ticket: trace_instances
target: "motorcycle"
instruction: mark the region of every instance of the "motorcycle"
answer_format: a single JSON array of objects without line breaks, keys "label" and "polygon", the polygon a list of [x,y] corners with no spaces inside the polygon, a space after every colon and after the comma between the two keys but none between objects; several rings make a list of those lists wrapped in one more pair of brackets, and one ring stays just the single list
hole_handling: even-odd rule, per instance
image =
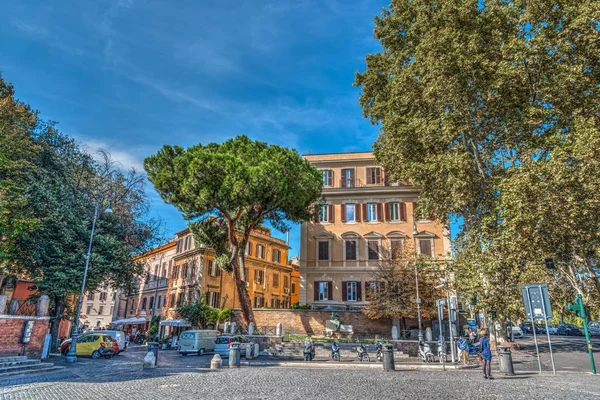
[{"label": "motorcycle", "polygon": [[331,352],[331,358],[334,360],[340,361],[341,360],[340,355],[339,345],[336,340],[332,343]]},{"label": "motorcycle", "polygon": [[364,362],[370,362],[370,358],[366,349],[363,344],[360,344],[358,348],[357,346],[357,357],[359,361]]},{"label": "motorcycle", "polygon": [[427,362],[431,362],[435,361],[435,357],[432,351],[431,352],[431,347],[428,343],[421,341],[419,343],[419,354],[422,359],[422,361]]},{"label": "motorcycle", "polygon": [[304,343],[304,361],[309,361],[313,360],[315,355],[315,351],[313,342],[309,339],[306,339]]},{"label": "motorcycle", "polygon": [[378,341],[376,344],[377,351],[376,356],[377,361],[383,361],[382,342]]}]

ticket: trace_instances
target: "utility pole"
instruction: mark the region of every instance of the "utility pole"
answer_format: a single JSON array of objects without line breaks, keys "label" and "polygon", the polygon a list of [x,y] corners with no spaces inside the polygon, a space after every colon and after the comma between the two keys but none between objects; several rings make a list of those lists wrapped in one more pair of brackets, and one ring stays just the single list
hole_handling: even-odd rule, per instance
[{"label": "utility pole", "polygon": [[592,374],[596,375],[596,370],[594,358],[593,354],[593,350],[590,338],[584,306],[581,294],[578,293],[576,296],[575,302],[567,307],[568,311],[575,311],[578,316],[583,319],[584,330],[585,334],[586,340],[592,372]]}]

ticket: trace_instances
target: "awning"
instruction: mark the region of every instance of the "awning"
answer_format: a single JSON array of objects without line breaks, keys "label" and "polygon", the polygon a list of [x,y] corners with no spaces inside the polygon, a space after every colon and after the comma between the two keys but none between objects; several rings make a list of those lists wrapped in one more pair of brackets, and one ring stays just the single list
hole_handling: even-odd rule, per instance
[{"label": "awning", "polygon": [[147,322],[148,321],[144,318],[129,318],[127,319],[123,319],[111,322],[112,327],[113,326],[117,326],[129,324],[142,324]]},{"label": "awning", "polygon": [[160,326],[166,326],[185,327],[192,327],[191,323],[186,320],[164,320],[160,321]]}]

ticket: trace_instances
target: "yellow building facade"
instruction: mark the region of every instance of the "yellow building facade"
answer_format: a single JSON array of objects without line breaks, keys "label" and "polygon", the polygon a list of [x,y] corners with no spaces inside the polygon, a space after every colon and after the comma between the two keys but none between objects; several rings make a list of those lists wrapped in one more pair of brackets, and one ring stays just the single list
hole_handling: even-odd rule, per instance
[{"label": "yellow building facade", "polygon": [[423,216],[414,215],[418,199],[418,188],[398,182],[390,182],[382,168],[377,164],[371,152],[355,153],[315,154],[303,156],[323,173],[323,190],[318,221],[304,222],[301,227],[300,280],[300,303],[319,308],[330,306],[353,308],[360,308],[368,302],[369,291],[374,289],[373,274],[395,249],[403,249],[408,240],[417,253],[440,259],[448,257],[450,253],[450,232],[436,221],[432,221]]}]

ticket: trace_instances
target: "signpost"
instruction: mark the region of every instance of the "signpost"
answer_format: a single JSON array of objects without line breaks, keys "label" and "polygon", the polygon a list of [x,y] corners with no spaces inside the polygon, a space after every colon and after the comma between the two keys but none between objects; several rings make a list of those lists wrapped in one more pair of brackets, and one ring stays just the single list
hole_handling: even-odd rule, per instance
[{"label": "signpost", "polygon": [[577,294],[575,302],[567,307],[569,311],[575,311],[578,316],[583,319],[584,329],[589,356],[592,370],[592,374],[596,375],[596,369],[593,354],[592,343],[591,345],[590,337],[585,310],[581,294]]},{"label": "signpost", "polygon": [[532,328],[538,361],[539,372],[542,372],[540,356],[535,326],[535,319],[544,319],[546,331],[548,341],[553,373],[556,374],[552,348],[548,327],[547,320],[552,318],[553,314],[548,292],[548,288],[546,284],[531,284],[529,285],[522,285],[521,288],[525,310],[527,318],[531,320],[532,324]]}]

